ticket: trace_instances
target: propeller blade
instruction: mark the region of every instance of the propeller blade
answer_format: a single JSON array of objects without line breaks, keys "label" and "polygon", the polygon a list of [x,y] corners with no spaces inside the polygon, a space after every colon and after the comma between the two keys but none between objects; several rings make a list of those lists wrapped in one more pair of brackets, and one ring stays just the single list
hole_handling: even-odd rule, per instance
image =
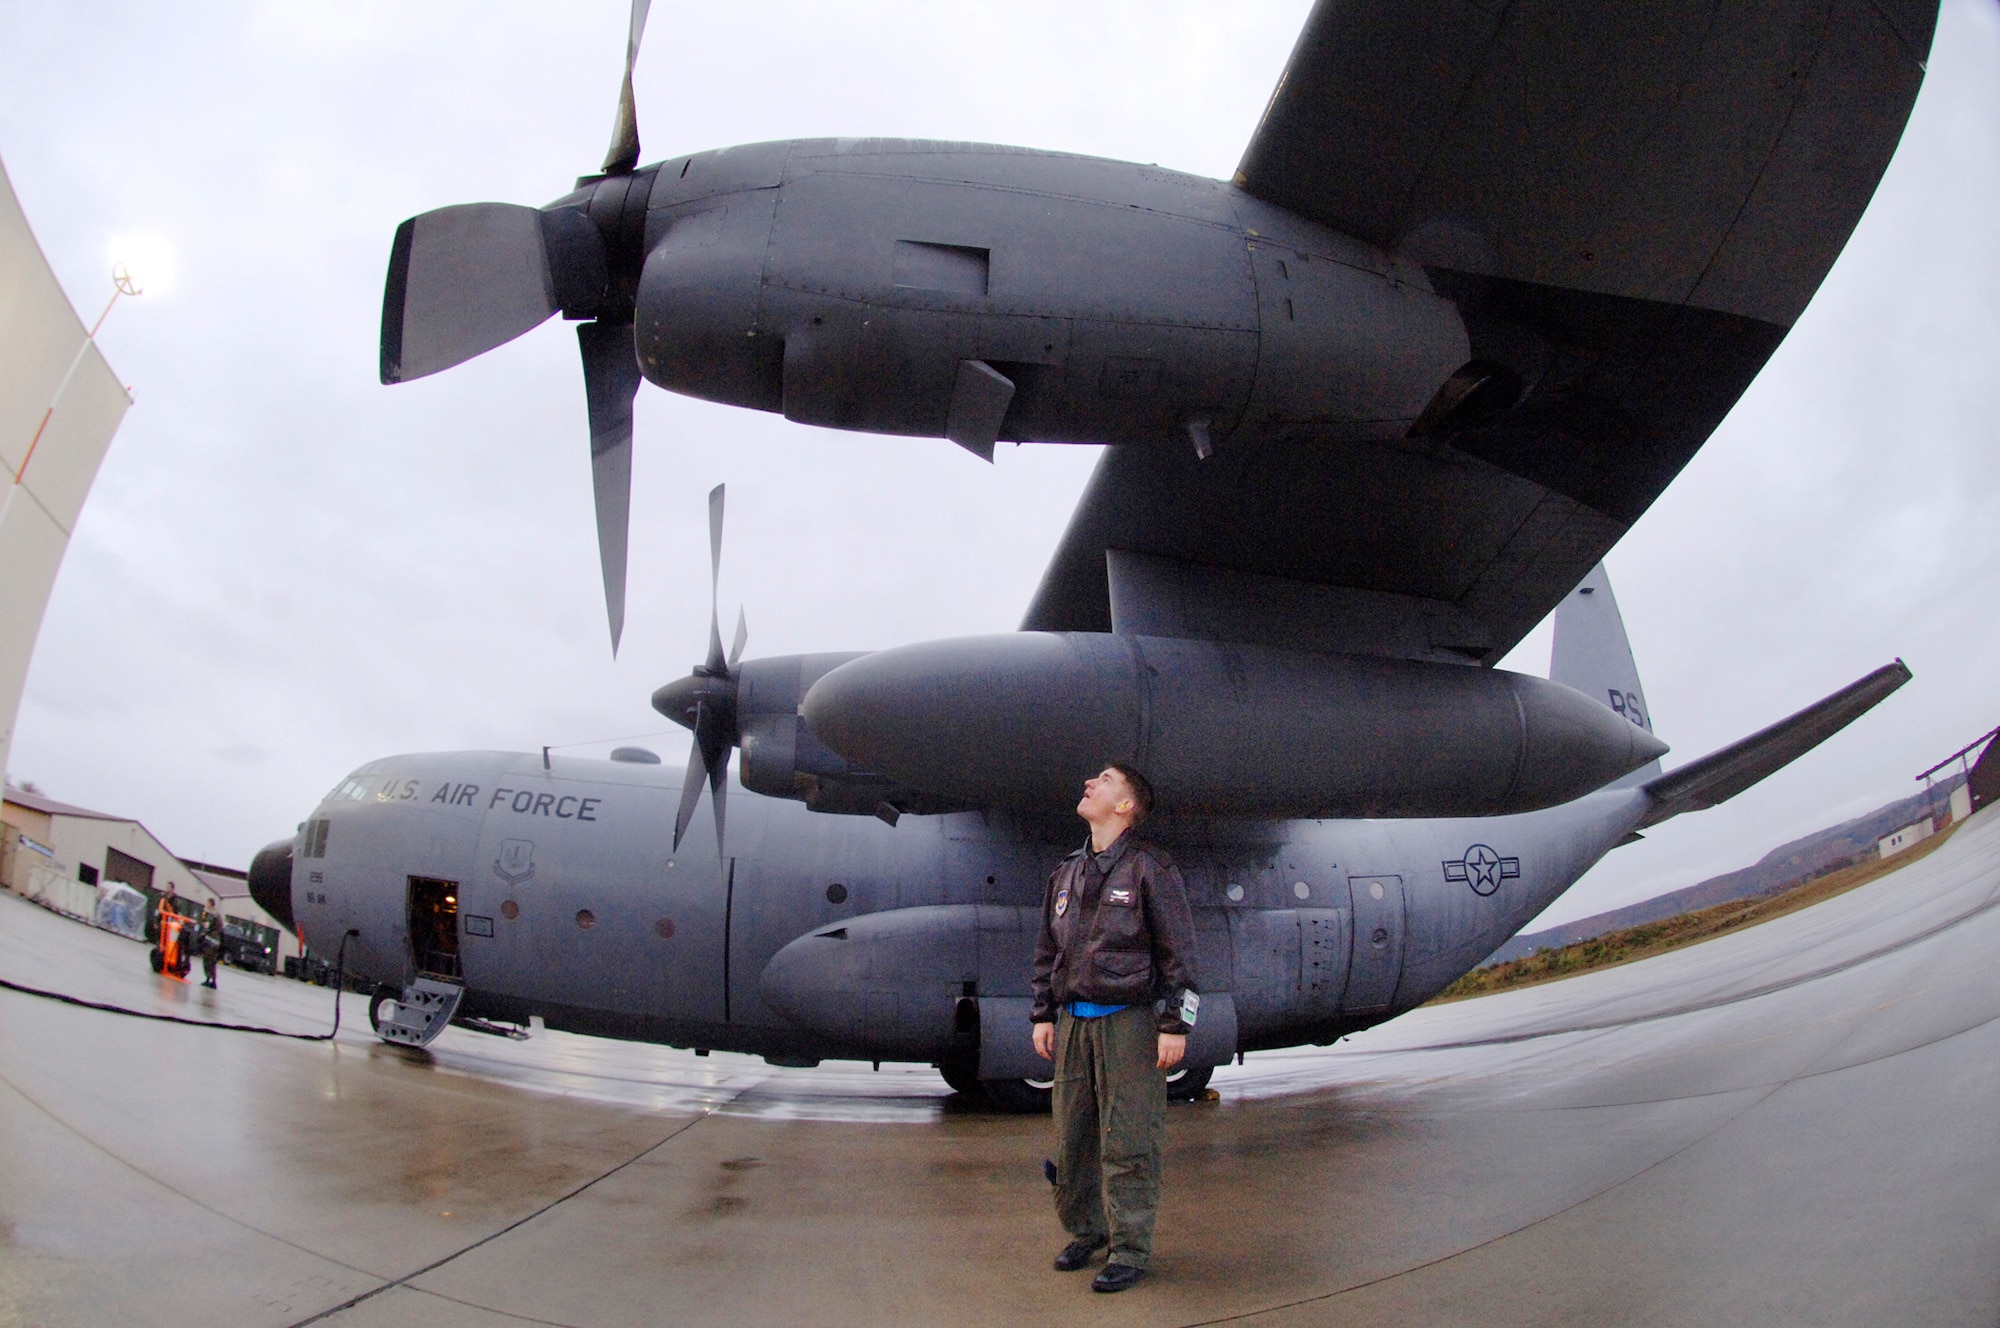
[{"label": "propeller blade", "polygon": [[624,76],[611,144],[602,167],[604,174],[629,174],[637,166],[640,150],[633,86],[633,73],[650,5],[650,0],[632,0]]},{"label": "propeller blade", "polygon": [[734,676],[747,641],[747,617],[740,607],[739,618],[727,663],[730,674]]},{"label": "propeller blade", "polygon": [[581,323],[577,329],[583,363],[590,429],[590,445],[596,521],[602,578],[614,657],[620,645],[625,611],[634,403],[641,377],[636,358],[632,324]]},{"label": "propeller blade", "polygon": [[692,743],[689,762],[684,778],[681,798],[676,817],[672,842],[673,849],[677,850],[693,817],[703,785],[706,765],[699,734],[700,718],[698,714],[695,739]]},{"label": "propeller blade", "polygon": [[725,857],[724,844],[727,777],[729,749],[724,747],[720,760],[709,768],[709,781],[716,832],[719,860]]},{"label": "propeller blade", "polygon": [[725,495],[725,485],[719,484],[709,493],[709,518],[711,553],[711,633],[708,654],[703,667],[711,676],[728,676],[728,663],[723,653],[719,628],[719,611],[717,606]]},{"label": "propeller blade", "polygon": [[412,380],[446,369],[520,336],[554,314],[558,306],[538,209],[510,204],[480,203],[441,208],[404,221],[395,235],[385,289],[380,350],[380,378],[386,384]]}]

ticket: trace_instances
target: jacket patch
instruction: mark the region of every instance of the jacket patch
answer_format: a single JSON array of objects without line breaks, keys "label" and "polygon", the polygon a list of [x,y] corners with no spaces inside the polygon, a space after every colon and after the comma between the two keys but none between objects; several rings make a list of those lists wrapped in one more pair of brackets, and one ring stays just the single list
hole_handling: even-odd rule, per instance
[{"label": "jacket patch", "polygon": [[1057,893],[1054,904],[1054,912],[1057,917],[1061,917],[1065,914],[1070,898],[1070,891],[1068,887],[1062,887]]},{"label": "jacket patch", "polygon": [[1114,887],[1106,892],[1104,901],[1112,905],[1124,907],[1132,907],[1136,902],[1135,891],[1129,887]]}]

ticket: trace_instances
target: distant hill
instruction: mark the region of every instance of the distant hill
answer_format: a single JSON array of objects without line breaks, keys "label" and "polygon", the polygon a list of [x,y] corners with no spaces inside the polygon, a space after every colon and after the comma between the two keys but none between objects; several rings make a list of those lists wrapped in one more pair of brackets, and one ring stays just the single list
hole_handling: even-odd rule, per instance
[{"label": "distant hill", "polygon": [[1887,804],[1867,814],[1779,846],[1751,866],[1624,907],[1537,932],[1517,934],[1485,961],[1486,966],[1524,957],[1540,949],[1568,945],[1612,932],[1727,902],[1771,894],[1875,856],[1878,841],[1895,830],[1946,808],[1951,792],[1965,780],[1957,772],[1948,779],[1939,779],[1931,789]]}]

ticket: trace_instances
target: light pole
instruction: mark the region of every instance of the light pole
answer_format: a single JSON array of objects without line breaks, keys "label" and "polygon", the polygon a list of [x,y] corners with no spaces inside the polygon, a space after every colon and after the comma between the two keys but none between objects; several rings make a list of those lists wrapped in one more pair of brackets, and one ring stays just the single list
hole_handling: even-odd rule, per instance
[{"label": "light pole", "polygon": [[57,386],[19,465],[10,476],[10,483],[4,498],[0,498],[0,527],[4,524],[16,495],[23,485],[26,470],[64,394],[112,309],[123,295],[138,296],[144,293],[142,284],[121,261],[112,267],[114,291],[95,323],[90,327],[63,377]]}]

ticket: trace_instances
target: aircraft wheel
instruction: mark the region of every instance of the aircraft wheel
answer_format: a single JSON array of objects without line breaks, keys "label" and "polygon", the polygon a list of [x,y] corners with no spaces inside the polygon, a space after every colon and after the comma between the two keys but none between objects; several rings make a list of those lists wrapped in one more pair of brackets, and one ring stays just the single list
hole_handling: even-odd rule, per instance
[{"label": "aircraft wheel", "polygon": [[1038,1081],[1022,1079],[981,1080],[988,1097],[1000,1110],[1013,1114],[1047,1114],[1052,1108],[1052,1081]]},{"label": "aircraft wheel", "polygon": [[400,989],[384,984],[377,987],[368,1002],[367,1011],[371,1027],[379,1036],[385,1023],[390,1022],[395,1016],[395,1007],[401,996]]},{"label": "aircraft wheel", "polygon": [[1212,1075],[1213,1067],[1184,1067],[1167,1077],[1167,1095],[1170,1101],[1196,1101],[1201,1099],[1206,1091]]},{"label": "aircraft wheel", "polygon": [[149,959],[152,970],[157,974],[164,972],[164,955],[157,946],[150,950]]},{"label": "aircraft wheel", "polygon": [[937,1066],[946,1083],[957,1092],[975,1096],[980,1090],[980,1082],[977,1075],[977,1055],[951,1054]]}]

